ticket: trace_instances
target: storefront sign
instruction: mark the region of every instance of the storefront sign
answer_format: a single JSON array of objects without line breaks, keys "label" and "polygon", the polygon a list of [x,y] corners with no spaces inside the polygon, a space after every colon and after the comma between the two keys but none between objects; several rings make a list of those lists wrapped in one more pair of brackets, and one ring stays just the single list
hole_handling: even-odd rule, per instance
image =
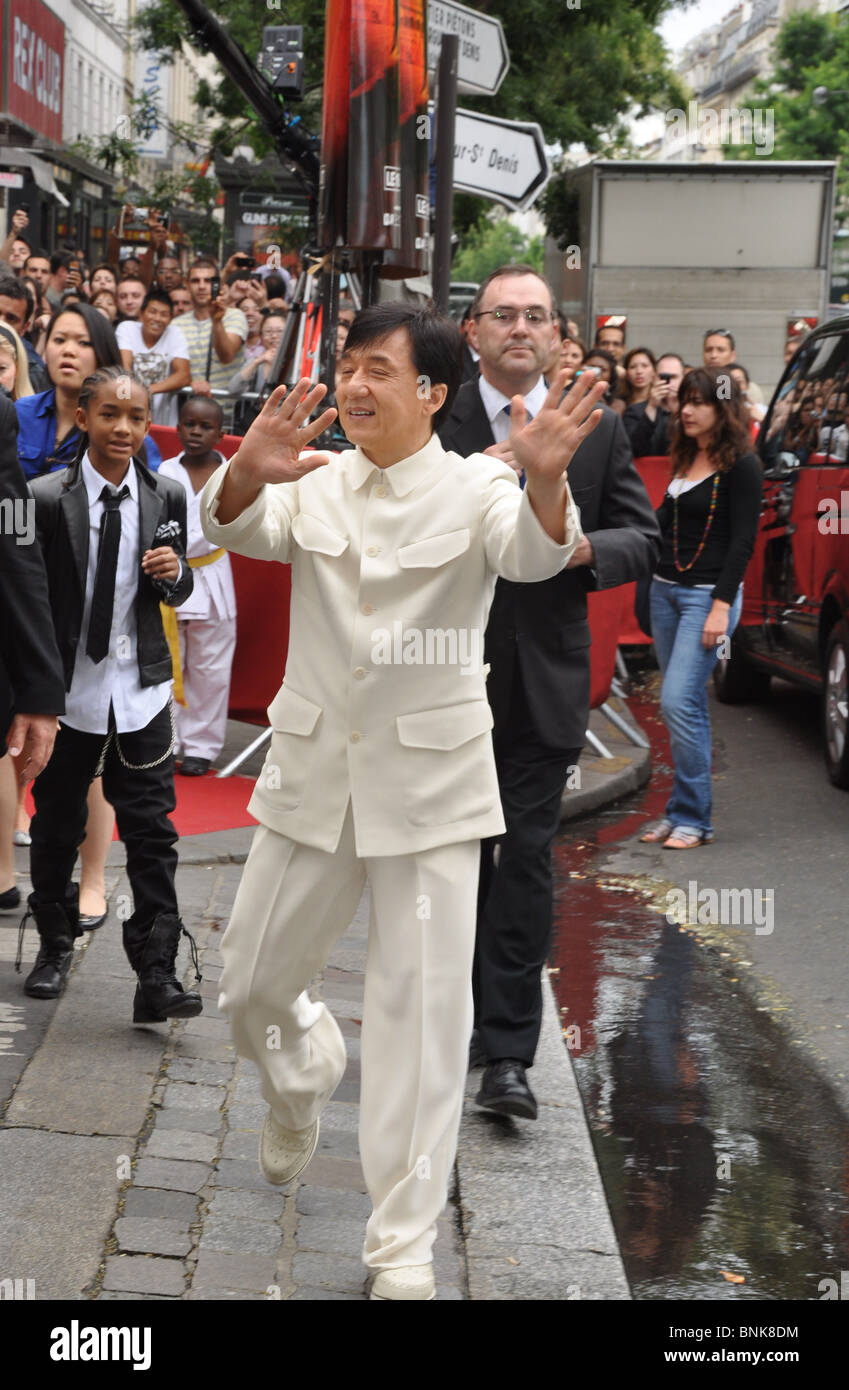
[{"label": "storefront sign", "polygon": [[63,61],[65,46],[65,26],[41,0],[6,0],[3,32],[8,36],[8,42],[4,44],[3,63],[5,106],[9,114],[37,133],[58,143],[62,141]]}]

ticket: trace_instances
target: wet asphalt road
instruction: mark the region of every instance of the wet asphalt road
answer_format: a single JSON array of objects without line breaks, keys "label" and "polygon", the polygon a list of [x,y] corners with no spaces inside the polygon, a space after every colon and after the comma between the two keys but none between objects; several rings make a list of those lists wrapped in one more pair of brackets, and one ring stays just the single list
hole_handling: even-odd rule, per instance
[{"label": "wet asphalt road", "polygon": [[605,864],[609,871],[649,873],[687,889],[691,880],[701,888],[773,891],[773,931],[732,923],[708,934],[739,955],[741,972],[750,972],[761,1003],[772,1010],[796,1045],[812,1057],[849,1115],[849,792],[834,788],[826,777],[815,698],[775,681],[771,697],[761,705],[723,706],[710,697],[714,745],[715,843],[693,851],[677,853],[639,844],[632,834]]},{"label": "wet asphalt road", "polygon": [[[848,795],[831,788],[823,769],[814,701],[781,685],[764,707],[722,707],[713,703],[716,843],[684,854],[638,844],[638,835],[664,808],[670,781],[668,747],[651,678],[629,703],[652,740],[653,776],[645,791],[562,834],[555,852],[555,939],[549,964],[632,1294],[639,1299],[818,1299],[825,1280],[849,1267],[849,915],[846,910]],[[719,922],[667,920],[668,894],[677,885],[694,898],[705,889],[752,890],[753,920],[733,923],[730,902],[717,899]]]}]

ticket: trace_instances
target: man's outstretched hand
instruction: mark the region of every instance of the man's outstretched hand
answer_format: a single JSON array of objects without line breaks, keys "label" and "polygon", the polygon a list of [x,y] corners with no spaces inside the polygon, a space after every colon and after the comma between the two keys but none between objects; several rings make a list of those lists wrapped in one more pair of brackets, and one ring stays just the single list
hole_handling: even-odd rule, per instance
[{"label": "man's outstretched hand", "polygon": [[289,391],[284,385],[276,388],[269,397],[263,409],[251,425],[238,451],[231,460],[219,500],[217,519],[222,525],[232,521],[255,499],[263,485],[292,482],[328,463],[330,455],[314,451],[301,459],[301,451],[334,421],[337,411],[330,407],[312,421],[308,418],[327,393],[324,384],[312,385],[306,377]]},{"label": "man's outstretched hand", "polygon": [[509,442],[514,458],[526,474],[528,496],[536,516],[547,533],[558,545],[565,542],[566,470],[577,449],[602,419],[602,412],[597,408],[608,386],[588,373],[579,376],[565,397],[563,391],[568,379],[568,371],[560,371],[555,375],[542,407],[528,424],[523,396],[515,396],[511,402],[511,428]]}]

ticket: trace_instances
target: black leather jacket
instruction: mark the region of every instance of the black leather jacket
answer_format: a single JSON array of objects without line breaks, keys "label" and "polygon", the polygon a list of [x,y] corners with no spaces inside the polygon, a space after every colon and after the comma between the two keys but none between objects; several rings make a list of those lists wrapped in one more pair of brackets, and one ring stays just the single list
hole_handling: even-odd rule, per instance
[{"label": "black leather jacket", "polygon": [[[138,660],[141,686],[155,685],[171,678],[172,662],[162,623],[160,601],[176,608],[188,598],[193,588],[193,574],[186,561],[186,491],[176,481],[155,474],[135,460],[139,489],[139,580],[137,604]],[[73,470],[66,469],[32,480],[30,486],[36,505],[36,530],[46,566],[54,625],[63,665],[66,690],[70,690],[83,618],[89,542],[89,508],[85,484],[80,474],[66,487]],[[140,568],[141,555],[153,546],[154,535],[161,522],[177,521],[181,539],[173,545],[181,561],[181,575],[173,582],[149,579]]]}]

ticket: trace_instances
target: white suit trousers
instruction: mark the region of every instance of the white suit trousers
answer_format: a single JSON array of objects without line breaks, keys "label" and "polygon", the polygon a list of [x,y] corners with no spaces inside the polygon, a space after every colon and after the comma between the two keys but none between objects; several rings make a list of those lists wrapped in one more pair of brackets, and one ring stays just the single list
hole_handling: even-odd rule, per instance
[{"label": "white suit trousers", "polygon": [[350,803],[338,848],[332,854],[292,841],[261,825],[256,832],[222,945],[221,1007],[230,1019],[237,1050],[259,1066],[263,1095],[278,1122],[288,1129],[305,1130],[318,1116],[346,1070],[346,1049],[340,1029],[324,1003],[310,1001],[306,988],[354,917],[366,879],[370,882],[371,902],[361,1051],[360,1156],[373,1211],[367,1226],[363,1258],[371,1270],[428,1263],[456,1152],[472,1024],[471,974],[475,929],[480,841],[466,841],[404,856],[357,858]]},{"label": "white suit trousers", "polygon": [[236,619],[212,617],[208,620],[196,619],[180,620],[178,615],[178,632],[186,708],[175,703],[178,742],[184,757],[198,757],[215,761],[225,743],[231,671],[236,642]]}]

